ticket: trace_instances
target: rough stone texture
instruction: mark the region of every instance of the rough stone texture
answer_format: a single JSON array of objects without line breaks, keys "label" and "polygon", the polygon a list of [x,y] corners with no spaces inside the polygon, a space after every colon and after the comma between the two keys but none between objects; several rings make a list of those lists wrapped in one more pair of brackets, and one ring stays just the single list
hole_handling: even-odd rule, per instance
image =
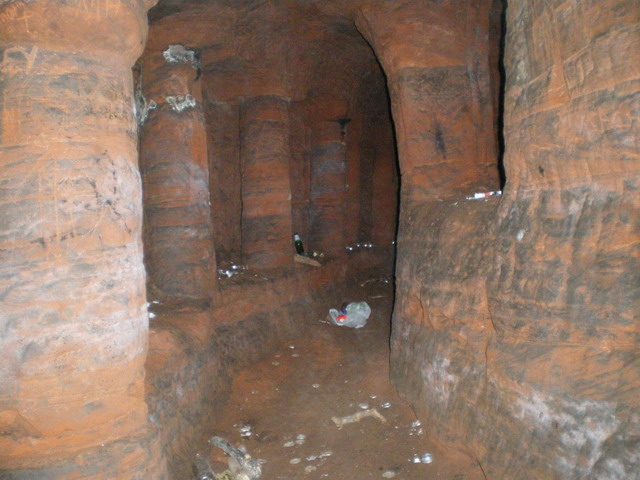
[{"label": "rough stone texture", "polygon": [[215,283],[216,260],[214,255],[207,147],[207,132],[203,109],[200,73],[189,63],[171,63],[166,60],[161,49],[153,49],[151,45],[145,53],[141,76],[142,90],[148,101],[153,101],[159,106],[150,113],[142,128],[140,139],[140,164],[144,193],[144,229],[145,259],[148,275],[148,288],[153,299],[165,302],[210,301]]},{"label": "rough stone texture", "polygon": [[[414,403],[420,415],[444,441],[462,442],[483,467],[488,478],[611,479],[640,478],[638,345],[639,277],[638,123],[632,120],[638,115],[640,35],[637,1],[580,2],[510,1],[507,8],[505,133],[507,182],[504,198],[487,201],[464,201],[466,187],[483,187],[481,175],[469,184],[466,176],[446,186],[446,202],[423,201],[413,195],[402,207],[398,255],[397,292],[392,351],[393,378],[398,386]],[[403,127],[398,129],[402,170],[413,163],[412,149],[403,145]],[[393,107],[397,126],[413,122],[412,110],[397,109],[404,96]],[[472,142],[459,152],[471,168],[480,158]],[[447,35],[460,36],[464,23],[449,26]],[[438,141],[434,136],[431,156],[437,155]],[[380,33],[372,22],[373,37]]]},{"label": "rough stone texture", "polygon": [[290,109],[291,128],[290,145],[291,152],[290,165],[290,182],[292,198],[292,225],[293,231],[301,235],[302,240],[308,241],[309,237],[310,221],[309,215],[310,209],[311,165],[310,159],[311,129],[306,123],[304,103],[292,103]]},{"label": "rough stone texture", "polygon": [[331,256],[344,255],[345,237],[345,219],[346,173],[346,147],[343,141],[343,133],[341,124],[337,121],[323,123],[315,128],[313,146],[310,153],[311,171],[310,204],[310,247]]},{"label": "rough stone texture", "polygon": [[141,238],[142,200],[138,168],[131,68],[145,41],[147,5],[136,1],[61,2],[44,0],[36,2],[1,2],[0,7],[0,347],[0,477],[16,479],[166,478],[155,431],[149,426],[144,395],[144,371],[148,327]]},{"label": "rough stone texture", "polygon": [[[639,226],[640,11],[636,0],[568,1],[511,0],[507,11],[505,125],[507,183],[503,198],[467,201],[474,192],[499,189],[498,154],[500,2],[495,0],[285,0],[281,2],[165,0],[152,14],[152,34],[141,67],[146,96],[161,106],[148,117],[143,145],[149,271],[164,302],[152,327],[147,382],[151,419],[160,429],[159,445],[147,425],[143,388],[146,324],[140,242],[140,193],[136,167],[130,67],[142,48],[145,10],[137,3],[4,2],[0,8],[2,63],[0,204],[5,221],[0,229],[1,345],[8,359],[0,368],[0,463],[9,477],[163,478],[159,449],[166,453],[172,474],[183,479],[201,439],[209,434],[236,366],[266,353],[279,341],[304,332],[300,313],[340,302],[346,279],[375,265],[377,274],[391,267],[397,179],[382,68],[387,79],[403,180],[392,351],[392,377],[430,429],[444,442],[461,443],[489,478],[640,479],[638,323],[640,273]],[[257,269],[271,261],[282,270],[268,282],[240,281],[232,286],[214,286],[214,244],[221,264],[245,254]],[[290,256],[264,257],[263,253],[289,250],[291,230],[302,232],[308,246],[341,258],[320,269],[290,265]],[[162,53],[170,45],[185,45],[188,62],[164,64]],[[358,240],[378,243],[376,251],[344,255],[344,245]],[[208,300],[176,307],[175,297]],[[62,30],[55,19],[70,17]]]},{"label": "rough stone texture", "polygon": [[405,202],[421,202],[434,198],[443,199],[461,192],[495,190],[498,185],[493,118],[493,98],[491,94],[488,49],[489,1],[426,2],[404,1],[392,3],[372,2],[361,7],[356,16],[357,26],[373,47],[384,69],[388,82],[397,139],[400,168],[403,176],[402,197]]},{"label": "rough stone texture", "polygon": [[289,135],[289,102],[285,99],[272,96],[265,96],[245,100],[240,106],[240,149],[242,193],[242,254],[243,262],[248,268],[261,270],[286,269],[292,265],[294,250],[292,240],[291,194],[289,168],[290,158]]},{"label": "rough stone texture", "polygon": [[239,106],[225,102],[216,101],[215,93],[206,89],[205,92],[209,162],[212,218],[214,230],[214,238],[216,257],[219,265],[228,262],[241,263],[241,237],[242,199],[239,122]]}]

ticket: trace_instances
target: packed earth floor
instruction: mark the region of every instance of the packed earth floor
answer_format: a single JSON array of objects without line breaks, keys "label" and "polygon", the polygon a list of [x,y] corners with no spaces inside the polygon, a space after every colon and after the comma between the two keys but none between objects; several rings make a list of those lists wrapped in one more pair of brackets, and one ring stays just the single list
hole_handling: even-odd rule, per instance
[{"label": "packed earth floor", "polygon": [[[372,314],[365,328],[358,330],[335,327],[322,318],[316,319],[305,337],[284,345],[273,355],[242,371],[235,379],[232,393],[221,421],[212,435],[219,435],[235,445],[243,445],[253,457],[265,460],[262,478],[267,480],[286,479],[315,479],[352,480],[386,478],[413,480],[421,479],[474,480],[484,478],[480,466],[466,455],[438,445],[429,435],[429,425],[420,425],[409,405],[398,396],[389,380],[389,324],[393,294],[390,286],[380,282],[367,285],[362,289],[362,297],[372,306]],[[386,423],[375,417],[366,417],[357,422],[344,425],[339,429],[333,419],[375,408],[384,418]],[[226,458],[220,450],[211,449],[209,460],[216,474],[228,468]],[[432,463],[416,463],[426,455],[431,454]]]}]

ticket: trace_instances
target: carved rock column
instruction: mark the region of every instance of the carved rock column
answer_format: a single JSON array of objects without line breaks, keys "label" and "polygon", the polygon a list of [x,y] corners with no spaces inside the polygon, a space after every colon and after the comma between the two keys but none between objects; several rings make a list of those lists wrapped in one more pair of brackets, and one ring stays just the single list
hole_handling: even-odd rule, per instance
[{"label": "carved rock column", "polygon": [[148,271],[150,292],[161,301],[172,303],[194,302],[209,303],[213,294],[216,276],[207,151],[207,130],[202,104],[202,92],[197,53],[176,45],[161,52],[146,55],[142,71],[143,90],[150,109],[142,131],[140,162],[144,188],[144,219],[145,260]]},{"label": "carved rock column", "polygon": [[313,135],[313,145],[311,151],[311,192],[310,235],[311,247],[333,257],[344,255],[345,237],[346,167],[346,147],[343,141],[343,128],[339,121],[327,121],[318,123],[314,128]]},{"label": "carved rock column", "polygon": [[249,268],[264,270],[287,268],[292,265],[294,251],[292,237],[291,192],[289,170],[290,155],[289,142],[289,102],[285,99],[275,96],[261,96],[245,100],[241,106],[241,121],[242,203],[242,248],[244,261]]},{"label": "carved rock column", "polygon": [[141,235],[142,212],[141,185],[137,164],[137,133],[133,109],[132,64],[142,51],[146,33],[146,5],[137,1],[64,2],[43,0],[35,2],[4,2],[0,12],[0,254],[0,478],[164,478],[163,465],[147,423],[147,407],[144,400],[144,362],[146,355],[148,326]]}]

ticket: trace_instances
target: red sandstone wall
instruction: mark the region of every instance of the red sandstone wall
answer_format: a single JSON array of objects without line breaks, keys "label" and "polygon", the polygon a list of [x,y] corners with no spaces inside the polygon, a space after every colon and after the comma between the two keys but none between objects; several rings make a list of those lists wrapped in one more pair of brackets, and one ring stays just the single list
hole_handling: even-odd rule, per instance
[{"label": "red sandstone wall", "polygon": [[[639,214],[637,145],[639,84],[640,10],[633,1],[574,2],[538,2],[510,0],[507,12],[506,92],[505,119],[507,185],[502,199],[466,202],[464,196],[488,185],[481,162],[490,160],[490,145],[477,145],[488,126],[465,121],[473,117],[473,102],[479,99],[480,110],[490,112],[491,99],[485,74],[468,70],[484,58],[487,46],[458,42],[469,29],[462,2],[430,2],[425,16],[435,20],[421,29],[417,22],[401,22],[402,18],[421,18],[407,1],[394,12],[363,9],[360,24],[370,38],[390,80],[403,177],[403,201],[399,236],[396,307],[393,323],[393,377],[400,390],[412,400],[421,418],[445,441],[461,442],[483,467],[488,478],[578,478],[637,479],[638,379],[638,234]],[[440,57],[427,58],[434,49],[419,49],[425,40],[444,41]],[[452,163],[437,161],[452,144],[455,150]],[[434,113],[416,111],[416,105],[428,105]],[[475,20],[488,16],[488,9],[480,9]],[[413,65],[434,65],[436,69],[418,69]],[[454,60],[464,58],[464,71]],[[475,80],[481,88],[473,97]],[[433,133],[419,138],[417,132]]]},{"label": "red sandstone wall", "polygon": [[[634,0],[583,2],[511,0],[507,16],[506,166],[508,182],[503,199],[465,202],[466,194],[497,187],[496,150],[496,1],[336,1],[251,8],[218,1],[161,19],[177,5],[167,1],[154,16],[158,43],[149,42],[156,55],[173,42],[203,50],[202,78],[189,67],[142,69],[150,100],[176,85],[197,99],[197,111],[177,116],[163,104],[149,119],[143,141],[145,185],[151,280],[171,298],[213,297],[214,243],[222,257],[239,255],[242,244],[240,170],[240,100],[273,95],[292,101],[297,124],[286,138],[300,142],[291,149],[292,226],[319,238],[336,256],[355,233],[345,222],[357,215],[359,234],[383,245],[388,232],[375,236],[392,215],[388,132],[369,128],[380,117],[363,110],[374,96],[354,100],[375,67],[371,53],[351,25],[351,17],[375,50],[389,82],[403,178],[403,196],[393,340],[394,379],[432,429],[447,441],[462,441],[490,478],[633,478],[637,476],[638,386],[638,127],[640,12]],[[0,369],[0,474],[14,478],[164,478],[164,467],[142,395],[147,326],[140,239],[141,195],[137,171],[130,68],[143,45],[145,7],[140,3],[39,3],[6,2],[0,9],[0,167],[0,301],[0,345],[7,359]],[[237,358],[253,358],[300,329],[295,316],[311,308],[333,302],[330,285],[341,285],[354,259],[310,273],[295,272],[280,278],[267,294],[260,284],[225,288],[210,312],[198,304],[161,312],[152,330],[147,382],[151,422],[160,428],[162,447],[178,476],[187,471],[195,440],[208,434],[205,427],[215,415],[205,398],[221,398]],[[325,226],[316,222],[323,186],[332,186],[331,196],[351,199],[328,212]],[[351,117],[353,135],[327,137],[316,126]],[[325,172],[319,147],[325,142],[339,152]],[[313,182],[314,172],[340,178]],[[176,243],[192,245],[190,249],[171,250]],[[157,236],[168,228],[179,235]]]},{"label": "red sandstone wall", "polygon": [[364,4],[356,14],[356,24],[375,50],[387,77],[397,138],[400,167],[403,175],[402,188],[403,202],[421,202],[446,198],[458,192],[465,192],[479,188],[491,190],[498,185],[493,121],[493,99],[491,95],[487,37],[488,27],[488,2],[424,2],[402,1],[389,6],[373,2]]}]

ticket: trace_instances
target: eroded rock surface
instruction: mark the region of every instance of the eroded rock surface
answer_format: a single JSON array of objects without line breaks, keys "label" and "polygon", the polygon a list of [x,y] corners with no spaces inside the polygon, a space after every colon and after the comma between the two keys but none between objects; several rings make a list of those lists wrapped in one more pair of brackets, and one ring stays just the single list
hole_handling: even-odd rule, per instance
[{"label": "eroded rock surface", "polygon": [[[483,465],[489,478],[638,478],[638,336],[638,197],[637,126],[632,119],[638,112],[638,74],[639,10],[633,2],[610,1],[576,5],[558,1],[539,5],[534,2],[510,2],[507,10],[505,131],[507,184],[502,200],[474,201],[452,198],[445,203],[424,202],[402,210],[398,254],[398,301],[394,316],[393,376],[398,386],[411,398],[420,412],[447,440],[463,441]],[[469,162],[477,158],[473,148],[464,153]]]},{"label": "eroded rock surface", "polygon": [[[501,106],[501,0],[287,0],[279,2],[162,0],[150,13],[150,34],[146,42],[148,1],[63,2],[40,0],[0,3],[0,346],[5,358],[0,370],[0,476],[11,478],[185,478],[199,441],[208,436],[227,398],[234,372],[307,329],[301,319],[341,304],[348,279],[390,272],[393,264],[398,182],[402,180],[391,354],[391,378],[440,442],[463,449],[487,478],[634,479],[640,470],[638,397],[639,226],[640,9],[635,0],[586,2],[509,0],[503,62],[506,88]],[[292,232],[300,232],[308,249],[325,253],[322,269],[293,263]],[[217,265],[249,265],[238,277],[217,279]],[[502,119],[504,123],[504,186],[498,161]],[[144,269],[153,319],[148,327]],[[503,194],[474,200],[474,193],[502,190]],[[130,69],[137,59],[136,94]]]}]

